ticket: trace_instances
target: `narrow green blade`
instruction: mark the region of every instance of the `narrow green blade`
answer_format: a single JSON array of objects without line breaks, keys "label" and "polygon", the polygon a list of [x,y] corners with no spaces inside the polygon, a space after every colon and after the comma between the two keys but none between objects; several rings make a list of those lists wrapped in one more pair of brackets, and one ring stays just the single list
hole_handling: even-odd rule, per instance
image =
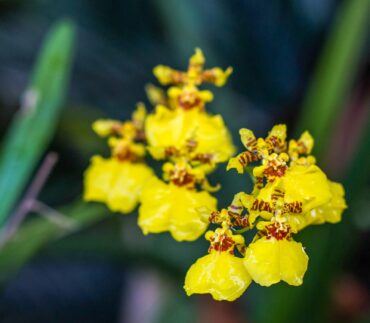
[{"label": "narrow green blade", "polygon": [[317,68],[310,83],[303,105],[302,113],[296,130],[303,131],[308,129],[315,139],[315,155],[321,157],[323,150],[328,144],[332,127],[337,120],[343,108],[348,94],[353,85],[354,79],[357,73],[357,68],[359,64],[364,45],[369,34],[370,18],[370,1],[354,0],[347,0],[339,7],[333,27],[329,35],[319,60]]},{"label": "narrow green blade", "polygon": [[0,206],[0,225],[2,225],[17,201],[42,155],[53,136],[55,128],[65,95],[70,72],[74,39],[74,29],[71,23],[67,21],[62,21],[54,26],[48,35],[43,48],[39,56],[29,84],[24,94],[22,106],[15,116],[13,121],[4,140],[4,144],[0,158],[0,195],[2,199]]}]

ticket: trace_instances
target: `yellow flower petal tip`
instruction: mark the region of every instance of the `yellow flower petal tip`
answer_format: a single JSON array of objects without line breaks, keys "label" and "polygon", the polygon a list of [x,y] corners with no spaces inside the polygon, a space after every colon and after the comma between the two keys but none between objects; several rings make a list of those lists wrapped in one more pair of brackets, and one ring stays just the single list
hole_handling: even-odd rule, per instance
[{"label": "yellow flower petal tip", "polygon": [[225,71],[220,68],[213,68],[211,71],[213,72],[215,81],[214,80],[214,84],[218,87],[221,87],[225,85],[229,77],[232,73],[233,72],[233,68],[232,67],[228,67]]},{"label": "yellow flower petal tip", "polygon": [[205,63],[205,58],[203,53],[201,49],[199,48],[195,48],[195,53],[190,57],[189,64],[193,66],[196,65],[203,66]]},{"label": "yellow flower petal tip", "polygon": [[232,169],[236,169],[239,174],[240,174],[244,173],[244,169],[245,170],[243,165],[240,161],[238,157],[240,156],[238,156],[236,157],[230,158],[227,165],[227,171],[231,170]]},{"label": "yellow flower petal tip", "polygon": [[299,140],[299,141],[304,148],[305,146],[305,153],[307,154],[311,153],[312,150],[314,145],[314,140],[310,133],[307,131],[305,131],[301,136]]},{"label": "yellow flower petal tip", "polygon": [[243,144],[247,149],[252,147],[256,140],[256,138],[254,134],[250,129],[243,128],[239,130],[240,137]]},{"label": "yellow flower petal tip", "polygon": [[150,103],[154,106],[155,106],[159,104],[166,105],[167,103],[167,98],[165,92],[162,88],[158,87],[155,86],[151,84],[147,84],[145,87],[145,91],[148,99]]},{"label": "yellow flower petal tip", "polygon": [[268,138],[273,136],[280,139],[283,143],[286,139],[287,133],[287,126],[284,124],[278,124],[273,127],[269,133]]},{"label": "yellow flower petal tip", "polygon": [[92,125],[92,127],[95,133],[102,137],[106,137],[120,131],[122,124],[122,123],[116,120],[108,119],[102,119],[95,121]]},{"label": "yellow flower petal tip", "polygon": [[205,191],[198,192],[182,187],[177,186],[171,183],[167,184],[157,178],[152,178],[145,186],[142,192],[141,203],[139,210],[138,224],[142,230],[144,234],[153,233],[157,233],[169,231],[175,240],[180,241],[192,241],[197,239],[203,234],[209,224],[198,210],[205,207],[212,210],[217,208],[217,200]]},{"label": "yellow flower petal tip", "polygon": [[226,252],[222,252],[212,251],[211,253],[197,260],[190,268],[187,273],[185,280],[184,288],[188,296],[195,294],[211,294],[214,299],[220,301],[222,300],[233,301],[242,295],[251,283],[251,278],[243,264],[243,259],[234,256]]},{"label": "yellow flower petal tip", "polygon": [[135,209],[139,201],[141,191],[144,185],[153,175],[152,170],[143,163],[133,163],[126,161],[122,162],[114,158],[105,159],[99,156],[94,156],[89,167],[85,172],[84,189],[84,195],[83,197],[85,201],[93,201],[105,203],[114,212],[130,213]]},{"label": "yellow flower petal tip", "polygon": [[162,85],[167,85],[171,83],[172,81],[173,70],[170,67],[162,65],[158,65],[153,69],[153,73],[154,75]]},{"label": "yellow flower petal tip", "polygon": [[279,240],[272,238],[263,237],[255,242],[251,243],[246,251],[244,263],[247,270],[255,282],[263,286],[269,286],[282,280],[291,285],[298,286],[303,283],[303,278],[308,266],[308,257],[301,244],[292,240],[283,239]]}]

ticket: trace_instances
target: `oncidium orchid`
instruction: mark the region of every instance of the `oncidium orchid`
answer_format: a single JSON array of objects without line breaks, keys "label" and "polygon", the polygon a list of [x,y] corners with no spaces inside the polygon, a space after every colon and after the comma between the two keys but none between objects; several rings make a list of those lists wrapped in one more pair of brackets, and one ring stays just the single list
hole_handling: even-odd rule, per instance
[{"label": "oncidium orchid", "polygon": [[85,184],[83,197],[87,201],[93,201],[105,203],[113,212],[130,213],[138,206],[142,190],[145,184],[153,176],[153,171],[145,164],[144,159],[146,152],[144,144],[145,136],[143,129],[146,114],[145,107],[140,103],[132,116],[132,121],[121,122],[114,120],[98,120],[93,125],[93,129],[100,137],[108,137],[108,143],[111,151],[111,155],[108,159],[97,155],[92,157],[91,164],[85,173]]},{"label": "oncidium orchid", "polygon": [[[147,113],[143,104],[139,104],[130,121],[122,122],[115,120],[98,120],[93,125],[93,130],[102,137],[106,137],[111,150],[111,158],[105,159],[100,156],[94,156],[85,174],[85,183],[84,200],[89,201],[103,202],[113,211],[124,213],[131,213],[140,201],[138,223],[144,234],[153,233],[168,232],[178,241],[198,239],[208,227],[208,220],[200,215],[197,209],[203,207],[217,209],[217,200],[210,194],[219,189],[219,185],[212,186],[207,179],[207,175],[214,171],[218,163],[227,161],[233,154],[235,150],[231,140],[231,136],[220,115],[212,115],[205,110],[206,103],[213,99],[213,94],[208,90],[200,90],[199,87],[204,83],[223,86],[233,69],[223,70],[219,68],[204,69],[205,59],[201,50],[197,49],[189,61],[188,70],[183,72],[161,65],[154,68],[154,74],[162,85],[171,85],[166,91],[151,85],[146,87],[149,100],[154,106],[153,113]],[[164,162],[162,179],[156,176],[144,160],[147,150],[153,159]]]},{"label": "oncidium orchid", "polygon": [[[93,125],[93,130],[100,136],[106,138],[111,152],[111,157],[93,156],[89,167],[85,173],[84,200],[105,203],[113,212],[130,213],[140,204],[138,211],[138,224],[144,234],[169,232],[176,241],[193,241],[204,235],[210,243],[208,253],[193,264],[187,273],[184,287],[187,294],[211,294],[214,299],[232,301],[241,296],[253,281],[262,286],[269,286],[282,281],[294,286],[302,285],[308,265],[308,256],[302,244],[293,240],[296,234],[311,225],[339,222],[346,205],[343,185],[329,180],[323,171],[317,166],[315,158],[311,153],[315,142],[307,130],[296,140],[287,141],[286,125],[281,124],[274,126],[265,138],[256,138],[252,130],[240,129],[240,139],[246,150],[234,157],[235,150],[229,131],[225,125],[222,116],[209,114],[205,106],[213,100],[213,92],[199,88],[206,83],[219,87],[224,85],[232,72],[230,67],[225,70],[217,67],[205,69],[205,59],[201,50],[197,49],[189,61],[187,71],[180,71],[161,64],[152,70],[159,82],[169,88],[163,89],[150,84],[146,88],[148,99],[155,109],[148,114],[144,105],[139,103],[130,121],[98,120]],[[235,195],[229,206],[218,211],[217,199],[211,194],[222,187],[218,184],[212,186],[207,178],[219,164],[228,161],[227,170],[235,169],[240,174],[248,172],[253,180],[253,189],[249,192],[240,192]],[[162,174],[157,174],[145,163],[148,156],[162,163]],[[249,243],[246,235],[250,232]],[[206,231],[210,225],[213,230]]]},{"label": "oncidium orchid", "polygon": [[[306,130],[299,139],[286,142],[286,125],[275,125],[266,138],[256,138],[250,129],[240,129],[241,141],[247,150],[229,160],[227,169],[236,169],[240,174],[249,171],[254,180],[254,185],[251,194],[243,192],[237,193],[227,209],[209,211],[209,222],[219,226],[217,239],[210,240],[208,232],[205,238],[211,241],[209,255],[201,258],[191,266],[187,274],[184,287],[187,293],[209,293],[217,300],[233,300],[241,295],[252,281],[263,286],[270,286],[282,281],[294,286],[301,285],[308,266],[308,257],[301,243],[294,241],[294,235],[311,224],[334,223],[341,221],[341,215],[346,206],[343,186],[338,183],[331,182],[317,165],[314,157],[310,155],[314,141]],[[245,244],[241,233],[250,231],[254,236],[249,244]],[[234,264],[231,269],[230,262]]]}]

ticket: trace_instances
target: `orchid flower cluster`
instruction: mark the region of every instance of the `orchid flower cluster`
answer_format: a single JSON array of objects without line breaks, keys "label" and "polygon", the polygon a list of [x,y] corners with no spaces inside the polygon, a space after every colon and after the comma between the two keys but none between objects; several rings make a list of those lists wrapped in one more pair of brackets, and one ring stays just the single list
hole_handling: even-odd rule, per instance
[{"label": "orchid flower cluster", "polygon": [[[231,72],[231,68],[224,70],[217,67],[209,69],[204,69],[205,59],[201,50],[196,48],[195,54],[189,59],[188,71],[180,71],[161,65],[154,68],[154,74],[162,85],[170,85],[166,91],[151,85],[147,89],[149,99],[155,107],[154,111],[148,114],[143,104],[139,104],[130,121],[122,122],[114,120],[98,120],[93,125],[93,130],[102,137],[108,137],[108,143],[111,149],[111,156],[107,159],[100,156],[94,156],[85,174],[84,200],[103,202],[114,212],[131,213],[140,202],[138,223],[144,234],[168,231],[178,241],[191,241],[200,237],[208,227],[208,219],[201,216],[197,210],[203,207],[213,210],[217,208],[217,199],[210,194],[219,189],[219,186],[212,186],[206,178],[219,164],[228,160],[235,151],[230,134],[220,115],[212,115],[206,111],[205,105],[213,99],[212,92],[198,88],[205,83],[223,86]],[[155,159],[163,162],[163,178],[156,177],[151,168],[144,163],[144,158],[147,152]]]},{"label": "orchid flower cluster", "polygon": [[[286,125],[275,125],[266,138],[256,138],[250,129],[240,129],[241,140],[246,150],[228,161],[227,170],[236,169],[240,174],[249,171],[254,181],[253,191],[249,194],[244,192],[237,193],[228,208],[210,212],[209,222],[219,226],[216,230],[206,232],[206,239],[210,241],[209,254],[199,259],[190,267],[185,280],[185,289],[188,295],[209,293],[217,300],[234,300],[242,295],[252,281],[262,286],[270,286],[282,281],[294,286],[301,286],[308,264],[308,257],[301,243],[294,241],[294,235],[310,225],[339,222],[346,206],[343,185],[330,181],[319,167],[311,153],[314,141],[306,130],[298,140],[286,141]],[[254,237],[248,245],[242,234],[248,231],[254,232]]]},{"label": "orchid flower cluster", "polygon": [[[197,260],[187,272],[184,288],[188,295],[210,293],[214,299],[232,301],[241,296],[253,280],[264,287],[283,281],[291,285],[301,285],[308,265],[308,257],[301,243],[294,241],[293,236],[310,225],[339,222],[346,206],[342,184],[329,181],[311,154],[314,140],[306,130],[298,140],[286,140],[286,125],[275,125],[266,138],[256,138],[250,129],[240,129],[240,138],[246,150],[233,158],[235,151],[229,131],[220,115],[213,115],[206,111],[206,104],[213,100],[212,91],[199,89],[203,83],[208,83],[220,87],[224,85],[232,71],[230,67],[225,70],[218,68],[205,69],[205,59],[201,50],[197,49],[190,59],[187,71],[180,71],[161,65],[154,68],[154,74],[162,85],[169,87],[165,90],[151,85],[147,87],[148,99],[155,107],[153,112],[147,113],[145,106],[140,102],[129,121],[99,120],[93,123],[93,130],[100,136],[106,138],[111,151],[111,157],[93,156],[85,175],[84,200],[105,203],[113,212],[130,213],[139,205],[138,224],[144,234],[169,232],[176,241],[194,241],[204,234],[210,245],[207,255]],[[221,185],[211,186],[207,177],[220,164],[228,161],[227,170],[234,169],[239,173],[249,172],[254,182],[252,193],[238,192],[228,207],[218,210],[217,199],[212,195]],[[154,159],[162,162],[162,177],[157,177],[145,161],[148,154]],[[253,232],[254,237],[248,245],[243,235],[247,231]],[[205,232],[210,225],[216,229]]]}]

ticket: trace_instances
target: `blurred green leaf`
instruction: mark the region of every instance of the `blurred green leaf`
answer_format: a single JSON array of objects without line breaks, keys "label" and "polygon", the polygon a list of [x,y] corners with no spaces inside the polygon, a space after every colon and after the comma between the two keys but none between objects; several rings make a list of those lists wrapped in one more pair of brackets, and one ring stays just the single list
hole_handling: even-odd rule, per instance
[{"label": "blurred green leaf", "polygon": [[315,139],[315,148],[316,156],[321,156],[323,150],[327,145],[330,139],[328,135],[333,125],[337,120],[344,105],[346,97],[353,84],[354,79],[358,71],[358,67],[365,42],[369,34],[370,16],[370,1],[354,0],[347,0],[342,2],[341,6],[338,10],[334,24],[330,32],[322,53],[319,59],[317,68],[310,83],[303,105],[303,110],[298,124],[297,131],[309,130]]},{"label": "blurred green leaf", "polygon": [[370,189],[365,189],[360,195],[357,202],[354,206],[353,211],[353,220],[356,227],[360,230],[365,231],[370,230],[370,203],[369,199],[370,193]]},{"label": "blurred green leaf", "polygon": [[[0,285],[5,282],[14,275],[33,257],[40,252],[53,257],[80,255],[99,257],[125,263],[134,262],[136,266],[139,262],[146,266],[153,266],[168,274],[172,277],[181,281],[181,286],[186,270],[193,261],[202,255],[206,247],[205,241],[197,241],[198,248],[194,247],[194,243],[174,244],[172,239],[168,234],[143,236],[137,225],[135,216],[123,217],[111,213],[104,205],[95,203],[89,204],[82,202],[77,202],[58,211],[66,217],[58,220],[66,221],[64,226],[49,220],[42,217],[37,217],[28,220],[20,227],[16,233],[0,250]],[[85,229],[107,218],[108,220],[89,230]],[[63,239],[66,235],[69,239]]]},{"label": "blurred green leaf", "polygon": [[24,94],[21,109],[17,112],[5,138],[0,161],[0,195],[2,199],[0,206],[0,225],[3,224],[22,192],[42,154],[52,138],[66,91],[71,68],[74,37],[74,26],[68,21],[62,21],[54,26],[48,35],[43,48],[39,56],[29,84]]},{"label": "blurred green leaf", "polygon": [[107,216],[107,210],[103,205],[89,204],[81,202],[76,203],[60,210],[61,214],[65,215],[65,225],[61,225],[46,219],[42,217],[38,217],[30,220],[23,224],[16,233],[0,250],[0,282],[6,281],[10,276],[15,274],[21,267],[29,261],[31,257],[47,244],[56,239],[97,222]]}]

